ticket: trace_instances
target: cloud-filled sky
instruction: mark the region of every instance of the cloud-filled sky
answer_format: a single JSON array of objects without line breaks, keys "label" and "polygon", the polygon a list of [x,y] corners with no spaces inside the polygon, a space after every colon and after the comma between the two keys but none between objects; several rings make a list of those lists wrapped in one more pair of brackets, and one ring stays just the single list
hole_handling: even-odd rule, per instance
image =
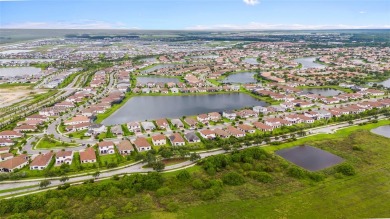
[{"label": "cloud-filled sky", "polygon": [[368,28],[390,28],[390,0],[384,0],[97,0],[47,0],[43,1],[37,0],[16,1],[8,0],[0,0],[0,28],[65,29],[163,29],[171,30],[178,29],[190,30],[229,29],[237,30],[242,29],[343,29]]}]

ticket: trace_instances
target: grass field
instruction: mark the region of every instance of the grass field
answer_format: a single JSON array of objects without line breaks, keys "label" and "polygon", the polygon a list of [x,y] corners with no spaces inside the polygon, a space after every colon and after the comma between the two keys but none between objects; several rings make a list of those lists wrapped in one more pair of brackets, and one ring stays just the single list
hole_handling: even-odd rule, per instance
[{"label": "grass field", "polygon": [[[270,151],[305,143],[331,152],[343,157],[356,168],[357,174],[351,177],[335,175],[330,174],[324,181],[315,183],[304,180],[289,180],[277,178],[284,183],[276,182],[272,185],[265,186],[257,183],[246,183],[240,186],[224,186],[224,191],[221,196],[212,201],[200,201],[195,199],[187,203],[182,203],[177,212],[169,212],[156,209],[133,214],[131,218],[352,218],[385,217],[390,216],[390,192],[390,165],[390,139],[370,133],[368,130],[379,125],[390,124],[390,121],[383,121],[378,124],[371,124],[363,127],[358,126],[342,130],[333,135],[320,135],[306,138],[293,143],[265,148]],[[325,174],[332,172],[332,168],[321,171]],[[191,166],[195,173],[203,171]],[[167,173],[168,176],[174,176],[176,172]],[[360,150],[352,150],[357,146]]]},{"label": "grass field", "polygon": [[43,137],[38,141],[36,146],[35,147],[35,148],[40,149],[48,149],[60,147],[66,147],[77,146],[77,144],[72,144],[64,142],[61,142],[48,137]]}]

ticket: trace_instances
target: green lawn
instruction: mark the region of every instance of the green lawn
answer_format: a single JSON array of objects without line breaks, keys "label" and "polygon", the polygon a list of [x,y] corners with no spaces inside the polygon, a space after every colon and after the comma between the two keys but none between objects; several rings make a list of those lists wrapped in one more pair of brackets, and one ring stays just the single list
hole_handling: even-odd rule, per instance
[{"label": "green lawn", "polygon": [[43,137],[38,141],[36,146],[35,147],[35,148],[40,149],[46,149],[57,148],[66,147],[77,146],[77,144],[72,144],[64,142],[58,141],[49,137]]},{"label": "green lawn", "polygon": [[83,130],[79,131],[68,134],[69,138],[70,137],[79,139],[83,138],[87,138],[89,137],[85,136],[85,133],[89,130]]}]

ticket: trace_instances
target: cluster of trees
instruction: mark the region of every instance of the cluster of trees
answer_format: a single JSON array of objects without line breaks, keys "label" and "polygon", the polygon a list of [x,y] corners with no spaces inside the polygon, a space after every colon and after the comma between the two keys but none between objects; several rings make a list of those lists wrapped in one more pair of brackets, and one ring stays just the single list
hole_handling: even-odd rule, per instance
[{"label": "cluster of trees", "polygon": [[[144,191],[155,191],[163,186],[164,180],[161,174],[154,172],[147,174],[142,174],[126,175],[116,180],[103,181],[99,183],[89,183],[78,186],[67,187],[66,189],[52,190],[42,193],[26,196],[10,199],[4,199],[0,201],[1,208],[0,211],[0,215],[23,213],[31,210],[36,211],[36,210],[45,209],[49,214],[65,208],[68,199],[83,200],[86,196],[95,198],[104,197],[116,197],[122,195],[129,195]],[[50,184],[50,181],[45,180],[40,183],[40,187],[45,187]]]}]

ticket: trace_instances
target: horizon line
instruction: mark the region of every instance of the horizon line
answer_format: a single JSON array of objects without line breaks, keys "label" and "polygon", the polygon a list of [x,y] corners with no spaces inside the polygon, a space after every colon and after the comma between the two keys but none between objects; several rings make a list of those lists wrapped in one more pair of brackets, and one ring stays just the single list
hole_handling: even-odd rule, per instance
[{"label": "horizon line", "polygon": [[126,28],[103,28],[99,29],[91,28],[41,28],[1,28],[0,26],[0,30],[114,30],[135,31],[304,31],[308,30],[312,31],[314,30],[318,31],[329,30],[390,30],[390,28],[385,27],[367,28],[341,28],[317,29],[313,28],[301,29],[234,29],[236,28],[230,29],[217,29],[219,28],[213,29],[148,29]]}]

